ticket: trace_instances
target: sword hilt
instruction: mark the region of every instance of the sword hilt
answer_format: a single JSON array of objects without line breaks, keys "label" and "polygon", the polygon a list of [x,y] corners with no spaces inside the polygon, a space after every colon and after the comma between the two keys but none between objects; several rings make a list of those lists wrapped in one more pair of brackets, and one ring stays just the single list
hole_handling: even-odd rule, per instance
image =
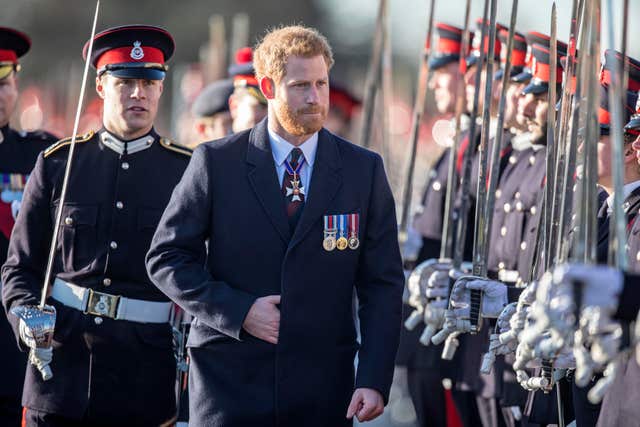
[{"label": "sword hilt", "polygon": [[548,380],[545,386],[541,387],[544,393],[547,394],[551,391],[554,385],[553,370],[553,360],[549,359],[542,359],[542,363],[541,378]]},{"label": "sword hilt", "polygon": [[482,290],[472,289],[470,292],[470,312],[471,334],[476,334],[480,331],[481,327],[482,317],[481,319]]}]

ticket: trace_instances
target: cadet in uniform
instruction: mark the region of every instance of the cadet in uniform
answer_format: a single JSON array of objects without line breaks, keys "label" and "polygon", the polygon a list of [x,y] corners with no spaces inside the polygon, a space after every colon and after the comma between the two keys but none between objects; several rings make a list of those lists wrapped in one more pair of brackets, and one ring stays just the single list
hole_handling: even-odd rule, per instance
[{"label": "cadet in uniform", "polygon": [[[53,283],[48,303],[56,307],[57,316],[53,341],[52,378],[45,381],[38,370],[30,364],[27,369],[23,398],[25,426],[157,426],[173,421],[176,409],[174,389],[176,370],[169,319],[172,304],[151,283],[146,273],[144,258],[153,234],[172,191],[187,165],[190,151],[157,134],[153,128],[168,60],[174,51],[174,40],[165,29],[140,24],[109,29],[95,35],[92,56],[88,59],[97,70],[96,90],[104,101],[103,128],[78,138],[66,197],[62,209],[62,222],[53,265]],[[64,139],[40,154],[25,191],[22,207],[10,242],[8,258],[2,270],[4,307],[7,311],[39,303],[56,210],[59,204],[62,181],[68,158],[70,139]],[[21,348],[26,349],[19,318],[10,313],[9,318]]]},{"label": "cadet in uniform", "polygon": [[[269,103],[268,118],[249,131],[235,134],[220,144],[199,145],[160,222],[147,258],[147,268],[155,284],[194,317],[189,337],[190,373],[190,422],[199,426],[349,426],[354,415],[363,422],[381,415],[391,386],[401,318],[401,298],[404,280],[398,242],[393,200],[379,155],[350,144],[322,128],[329,105],[329,69],[334,61],[326,39],[315,30],[294,25],[269,32],[255,50],[255,66],[260,87]],[[358,292],[361,345],[357,344],[352,307],[353,288]],[[206,264],[198,257],[208,240],[209,249]],[[353,371],[355,352],[359,352],[357,372]]]},{"label": "cadet in uniform", "polygon": [[260,90],[253,66],[253,50],[249,47],[240,48],[236,53],[235,63],[230,66],[228,70],[233,82],[234,89],[229,101],[230,105],[230,109],[233,121],[232,130],[237,133],[249,129],[253,127],[267,115],[267,101]]},{"label": "cadet in uniform", "polygon": [[216,81],[206,86],[195,99],[191,110],[194,117],[196,133],[200,139],[192,144],[187,144],[192,149],[200,143],[222,138],[232,133],[232,119],[229,107],[229,99],[234,90],[233,82],[230,78]]},{"label": "cadet in uniform", "polygon": [[[31,41],[27,35],[13,29],[0,27],[0,265],[5,263],[10,237],[19,208],[25,184],[39,153],[58,139],[45,132],[19,132],[10,127],[9,120],[14,112],[18,96],[18,72],[20,68],[19,59],[30,49]],[[0,384],[0,426],[17,427],[20,423],[22,409],[21,400],[26,362],[26,355],[20,352],[15,345],[14,337],[3,310],[0,314],[0,364],[3,368],[3,375]]]},{"label": "cadet in uniform", "polygon": [[[399,349],[396,360],[397,365],[406,366],[409,393],[416,412],[418,426],[446,426],[447,420],[444,390],[442,380],[451,376],[450,368],[451,362],[441,360],[442,345],[423,345],[418,341],[425,327],[422,323],[411,331],[402,327]],[[450,116],[455,112],[458,85],[462,77],[458,66],[460,57],[462,37],[462,29],[437,21],[435,25],[438,37],[434,52],[429,64],[432,76],[428,87],[433,90],[435,103],[438,113]],[[421,211],[416,216],[413,226],[422,237],[422,245],[416,261],[417,265],[428,259],[439,257],[447,181],[447,175],[450,152],[448,147],[442,153],[429,172],[422,203]],[[407,318],[414,308],[405,303],[403,307],[403,318]],[[455,126],[454,119],[450,122]]]}]

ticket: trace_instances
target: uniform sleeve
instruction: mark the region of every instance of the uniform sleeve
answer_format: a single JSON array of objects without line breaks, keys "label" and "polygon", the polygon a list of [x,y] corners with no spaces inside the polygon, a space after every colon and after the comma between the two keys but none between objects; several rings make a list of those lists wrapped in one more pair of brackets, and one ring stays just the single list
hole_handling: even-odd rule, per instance
[{"label": "uniform sleeve", "polygon": [[214,280],[204,263],[205,243],[210,234],[209,224],[211,220],[213,199],[207,147],[201,145],[195,152],[181,180],[175,188],[153,238],[146,260],[147,271],[154,284],[171,299],[189,313],[208,326],[228,336],[239,339],[244,320],[256,297],[247,293],[236,289],[221,281]]},{"label": "uniform sleeve", "polygon": [[52,237],[53,223],[50,212],[51,189],[46,180],[45,161],[41,152],[27,183],[23,196],[22,204],[13,229],[10,241],[7,259],[2,268],[2,301],[7,313],[7,317],[13,328],[19,344],[18,321],[17,317],[9,313],[12,307],[22,305],[37,305],[40,299],[49,249]]},{"label": "uniform sleeve", "polygon": [[636,321],[640,307],[640,275],[631,273],[624,272],[624,284],[622,292],[619,298],[619,305],[616,313],[614,317],[619,320],[632,321]]},{"label": "uniform sleeve", "polygon": [[395,205],[380,157],[376,155],[370,199],[367,215],[361,255],[356,286],[359,303],[359,313],[361,333],[361,346],[358,357],[358,370],[356,378],[356,388],[371,388],[379,391],[387,404],[393,375],[395,355],[398,347],[401,323],[402,295],[404,284],[404,276],[398,242]]}]

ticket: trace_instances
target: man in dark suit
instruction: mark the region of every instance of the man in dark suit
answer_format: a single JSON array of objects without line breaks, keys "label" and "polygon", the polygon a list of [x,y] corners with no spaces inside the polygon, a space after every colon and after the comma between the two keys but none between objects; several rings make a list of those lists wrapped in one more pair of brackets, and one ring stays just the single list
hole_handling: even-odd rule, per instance
[{"label": "man in dark suit", "polygon": [[[31,42],[27,35],[13,29],[0,27],[0,265],[5,261],[10,237],[20,205],[26,181],[35,164],[38,153],[57,140],[54,136],[46,132],[20,132],[11,128],[9,121],[15,110],[18,94],[18,72],[20,68],[19,60],[30,48]],[[2,381],[0,381],[0,425],[8,427],[19,426],[22,412],[21,400],[26,360],[26,355],[20,352],[15,345],[14,337],[4,313],[0,309],[0,346],[3,350],[0,354],[0,364],[3,368]]]},{"label": "man in dark suit", "polygon": [[174,389],[176,368],[169,322],[172,303],[151,284],[146,272],[144,259],[164,207],[188,163],[189,151],[158,135],[153,128],[168,60],[174,51],[174,41],[167,31],[156,27],[136,25],[108,29],[95,36],[90,62],[97,69],[96,90],[104,101],[103,128],[77,139],[65,200],[60,201],[70,139],[63,139],[40,154],[27,184],[21,209],[11,238],[7,260],[2,269],[3,303],[20,347],[25,350],[33,346],[25,327],[30,319],[17,316],[25,309],[35,313],[40,298],[58,206],[62,203],[62,220],[52,270],[53,278],[47,303],[54,306],[57,314],[52,349],[37,349],[30,354],[48,356],[53,377],[46,377],[32,364],[28,364],[22,402],[26,409],[23,424],[30,427],[85,426],[158,426],[174,420],[176,410]]},{"label": "man in dark suit", "polygon": [[[353,145],[323,129],[329,103],[328,72],[333,62],[331,50],[325,38],[313,29],[295,26],[275,30],[266,35],[255,51],[254,64],[261,90],[268,100],[268,117],[253,129],[198,147],[160,222],[147,257],[147,269],[155,285],[195,318],[188,341],[190,360],[190,424],[213,426],[348,426],[354,414],[362,422],[379,416],[388,400],[401,319],[401,297],[404,280],[398,244],[394,203],[379,155]],[[357,344],[352,309],[353,287],[358,293],[361,342]],[[208,241],[208,256],[204,264],[199,256]],[[353,367],[358,352],[357,375]]]}]

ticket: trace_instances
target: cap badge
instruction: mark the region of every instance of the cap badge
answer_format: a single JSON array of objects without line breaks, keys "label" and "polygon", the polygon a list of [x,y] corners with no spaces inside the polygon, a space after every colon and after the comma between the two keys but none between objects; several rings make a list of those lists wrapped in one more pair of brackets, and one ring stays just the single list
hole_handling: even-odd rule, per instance
[{"label": "cap badge", "polygon": [[132,49],[130,54],[131,58],[135,60],[139,60],[143,58],[144,56],[144,52],[141,46],[141,42],[139,41],[135,41],[133,45],[135,46]]}]

